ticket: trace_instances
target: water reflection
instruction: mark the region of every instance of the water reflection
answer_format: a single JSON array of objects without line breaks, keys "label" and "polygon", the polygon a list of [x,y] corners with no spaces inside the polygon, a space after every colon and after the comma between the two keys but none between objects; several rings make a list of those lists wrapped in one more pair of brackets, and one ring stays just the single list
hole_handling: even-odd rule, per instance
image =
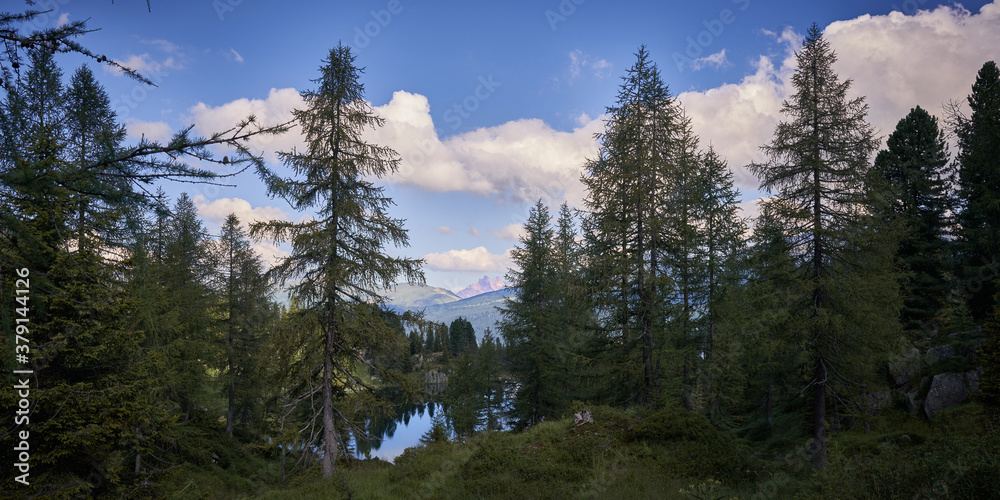
[{"label": "water reflection", "polygon": [[507,383],[499,382],[486,387],[477,387],[473,390],[460,384],[429,384],[425,387],[426,395],[424,401],[405,401],[401,398],[394,402],[395,414],[366,420],[366,432],[381,439],[351,439],[357,458],[379,458],[390,462],[407,448],[420,445],[420,438],[431,429],[435,415],[443,414],[451,439],[463,439],[476,432],[487,430],[504,430],[510,428],[505,416],[512,389]]}]

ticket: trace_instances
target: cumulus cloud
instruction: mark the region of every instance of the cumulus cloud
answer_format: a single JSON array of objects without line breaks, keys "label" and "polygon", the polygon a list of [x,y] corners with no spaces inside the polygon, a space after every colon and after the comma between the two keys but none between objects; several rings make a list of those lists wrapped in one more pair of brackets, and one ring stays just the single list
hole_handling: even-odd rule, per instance
[{"label": "cumulus cloud", "polygon": [[881,16],[862,16],[852,20],[835,22],[827,27],[824,34],[839,57],[835,67],[841,77],[854,79],[854,95],[865,95],[870,108],[869,120],[885,136],[893,131],[897,122],[917,104],[941,118],[945,117],[942,104],[950,100],[964,100],[969,93],[978,71],[987,60],[1000,60],[1000,1],[982,6],[978,13],[971,13],[960,5],[944,5],[929,11],[917,11],[913,16],[897,12]]},{"label": "cumulus cloud", "polygon": [[471,227],[468,231],[469,234],[479,239],[482,235],[477,228],[473,227]]},{"label": "cumulus cloud", "polygon": [[[291,120],[293,109],[302,107],[303,103],[298,91],[293,88],[277,89],[272,88],[266,99],[239,99],[215,107],[200,103],[190,108],[188,113],[195,126],[195,132],[205,135],[230,129],[250,115],[254,115],[259,123],[265,125],[274,125]],[[251,151],[263,154],[266,161],[274,163],[278,161],[277,152],[303,147],[302,137],[296,127],[287,133],[275,136],[257,136],[249,144]]]},{"label": "cumulus cloud", "polygon": [[500,255],[491,253],[484,247],[480,246],[473,249],[450,250],[442,253],[430,253],[424,256],[425,266],[429,269],[437,271],[484,272],[505,271],[511,265],[510,249]]},{"label": "cumulus cloud", "polygon": [[758,148],[769,141],[779,120],[782,102],[789,93],[791,77],[795,69],[794,50],[798,48],[797,39],[790,32],[775,36],[785,44],[786,51],[783,59],[777,62],[768,56],[760,56],[756,62],[754,73],[746,76],[738,83],[726,84],[708,90],[683,92],[677,96],[691,121],[694,132],[700,137],[703,146],[712,145],[734,172],[734,184],[744,191],[757,189],[759,180],[743,167],[751,163],[765,159]]},{"label": "cumulus cloud", "polygon": [[724,48],[721,51],[705,57],[695,59],[691,61],[690,65],[693,70],[698,71],[705,67],[713,67],[717,69],[729,65],[729,61],[726,58],[726,52]]},{"label": "cumulus cloud", "polygon": [[500,239],[511,241],[520,241],[520,239],[525,233],[523,225],[518,223],[512,223],[496,230],[488,230],[492,235]]},{"label": "cumulus cloud", "polygon": [[385,120],[385,126],[369,132],[369,140],[393,147],[401,156],[401,169],[387,180],[395,183],[414,186],[432,192],[460,191],[484,196],[521,201],[533,201],[539,198],[560,201],[565,197],[578,204],[583,195],[579,179],[585,160],[596,155],[598,147],[592,136],[603,128],[602,118],[590,119],[571,132],[556,131],[539,119],[522,119],[441,139],[435,129],[427,97],[398,90],[388,104],[374,108]]},{"label": "cumulus cloud", "polygon": [[283,209],[271,206],[254,207],[246,200],[238,198],[221,198],[209,201],[203,195],[199,194],[193,197],[193,201],[200,215],[208,224],[210,228],[217,228],[221,226],[229,214],[235,214],[244,225],[257,221],[284,220],[291,220],[290,215]]},{"label": "cumulus cloud", "polygon": [[[864,95],[869,106],[868,119],[884,138],[913,107],[918,105],[943,118],[942,104],[952,99],[964,99],[974,81],[976,73],[986,60],[1000,60],[1000,2],[995,2],[982,7],[978,13],[972,13],[959,6],[942,6],[908,15],[896,11],[884,16],[865,15],[851,20],[834,22],[825,29],[824,35],[838,56],[834,69],[842,79],[853,79],[853,95]],[[759,181],[742,166],[765,159],[758,148],[770,141],[779,119],[782,102],[792,93],[791,76],[796,69],[794,51],[801,47],[803,37],[789,28],[780,33],[763,32],[785,46],[784,56],[759,56],[754,71],[739,82],[701,91],[683,92],[678,96],[704,146],[711,143],[734,171],[736,185],[745,191],[755,191]]]},{"label": "cumulus cloud", "polygon": [[126,125],[127,137],[135,139],[139,139],[144,137],[148,140],[164,143],[168,142],[173,133],[171,127],[166,123],[161,121],[153,122],[135,119],[130,117],[126,119]]},{"label": "cumulus cloud", "polygon": [[56,22],[56,26],[61,28],[69,23],[69,13],[67,12],[63,12],[58,18]]}]

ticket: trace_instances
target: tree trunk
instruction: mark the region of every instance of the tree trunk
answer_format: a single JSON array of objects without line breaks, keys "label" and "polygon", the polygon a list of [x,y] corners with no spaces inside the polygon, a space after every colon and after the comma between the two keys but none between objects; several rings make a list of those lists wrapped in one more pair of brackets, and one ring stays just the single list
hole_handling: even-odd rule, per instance
[{"label": "tree trunk", "polygon": [[814,376],[815,380],[814,399],[814,453],[812,459],[813,464],[818,468],[824,468],[826,460],[826,431],[825,427],[826,405],[826,369],[822,359],[817,360]]}]

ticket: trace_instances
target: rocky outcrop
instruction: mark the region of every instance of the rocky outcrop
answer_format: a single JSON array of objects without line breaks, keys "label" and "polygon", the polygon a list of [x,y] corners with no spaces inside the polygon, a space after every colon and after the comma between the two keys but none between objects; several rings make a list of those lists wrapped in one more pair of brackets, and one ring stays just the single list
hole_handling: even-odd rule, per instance
[{"label": "rocky outcrop", "polygon": [[574,415],[574,425],[577,426],[593,423],[592,414],[588,409],[584,409]]},{"label": "rocky outcrop", "polygon": [[925,358],[925,363],[928,367],[932,366],[940,361],[951,358],[955,355],[955,349],[950,345],[941,345],[928,349]]},{"label": "rocky outcrop", "polygon": [[427,371],[424,375],[426,384],[448,384],[448,376],[444,373],[439,372],[435,371]]},{"label": "rocky outcrop", "polygon": [[963,374],[959,373],[943,373],[934,376],[932,380],[930,389],[924,402],[924,411],[928,418],[932,417],[934,413],[957,405],[965,401],[969,395],[969,391],[966,385]]},{"label": "rocky outcrop", "polygon": [[909,388],[912,384],[914,378],[919,372],[921,368],[921,358],[919,349],[914,347],[904,353],[896,360],[889,363],[889,371],[896,386],[902,388]]}]

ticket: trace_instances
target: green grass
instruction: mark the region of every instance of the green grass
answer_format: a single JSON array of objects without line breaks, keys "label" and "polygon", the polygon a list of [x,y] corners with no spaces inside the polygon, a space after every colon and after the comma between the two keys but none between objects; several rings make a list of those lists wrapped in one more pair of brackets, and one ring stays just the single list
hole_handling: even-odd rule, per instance
[{"label": "green grass", "polygon": [[647,412],[591,406],[596,423],[577,427],[568,419],[546,422],[520,433],[504,432],[481,433],[462,442],[444,442],[408,449],[391,464],[377,459],[342,461],[334,478],[321,480],[315,467],[290,479],[287,490],[280,490],[280,470],[275,459],[254,455],[241,447],[228,458],[228,468],[214,463],[187,466],[169,480],[174,492],[184,489],[176,498],[351,499],[650,498],[992,498],[1000,489],[1000,432],[989,429],[987,413],[979,404],[972,403],[938,413],[931,422],[900,411],[889,411],[870,421],[870,433],[858,428],[832,434],[829,439],[829,466],[816,472],[805,453],[806,440],[799,414],[776,414],[776,424],[792,426],[768,433],[755,441],[713,428],[703,417],[676,408]]}]

